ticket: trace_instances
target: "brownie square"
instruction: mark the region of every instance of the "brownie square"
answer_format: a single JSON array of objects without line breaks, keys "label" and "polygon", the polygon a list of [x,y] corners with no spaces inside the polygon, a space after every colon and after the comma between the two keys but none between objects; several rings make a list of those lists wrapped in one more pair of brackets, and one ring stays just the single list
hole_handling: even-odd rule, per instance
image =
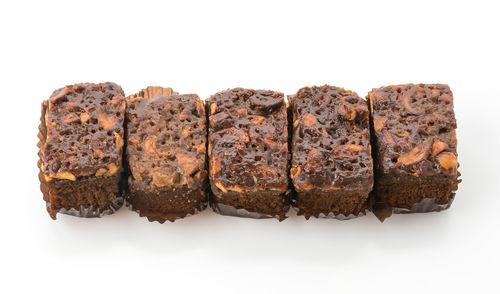
[{"label": "brownie square", "polygon": [[340,219],[347,219],[359,216],[364,214],[368,197],[373,185],[373,164],[371,154],[368,103],[354,92],[333,86],[325,85],[320,87],[306,87],[299,90],[296,95],[289,95],[293,115],[292,159],[290,175],[296,192],[293,203],[298,209],[298,215],[304,215],[307,220],[310,216],[318,217],[328,217]]},{"label": "brownie square", "polygon": [[439,211],[448,208],[452,203],[458,184],[457,142],[455,130],[457,126],[453,108],[453,95],[448,85],[438,84],[406,84],[383,87],[371,91],[368,96],[370,104],[374,143],[375,177],[374,197],[376,202],[373,208],[375,214],[382,221],[393,212],[398,213],[423,212]]},{"label": "brownie square", "polygon": [[112,213],[123,204],[123,199],[120,186],[122,167],[123,128],[125,109],[125,101],[123,90],[117,84],[111,83],[94,84],[90,83],[72,85],[56,90],[49,99],[42,103],[41,123],[39,127],[39,171],[40,187],[50,215],[55,220],[57,212],[83,217],[99,217],[103,215]]},{"label": "brownie square", "polygon": [[218,93],[210,97],[206,103],[209,110],[209,143],[208,147],[209,163],[209,176],[212,193],[211,204],[214,210],[220,214],[256,218],[264,218],[273,217],[283,220],[288,209],[288,143],[287,110],[283,94],[271,91],[236,88]]},{"label": "brownie square", "polygon": [[127,98],[127,144],[126,151],[129,170],[127,201],[131,208],[150,221],[156,221],[163,223],[167,220],[172,222],[180,218],[195,214],[206,207],[208,182],[207,171],[206,148],[207,137],[205,109],[203,103],[198,96],[193,94],[177,95],[170,89],[157,87],[155,91],[151,87]]}]

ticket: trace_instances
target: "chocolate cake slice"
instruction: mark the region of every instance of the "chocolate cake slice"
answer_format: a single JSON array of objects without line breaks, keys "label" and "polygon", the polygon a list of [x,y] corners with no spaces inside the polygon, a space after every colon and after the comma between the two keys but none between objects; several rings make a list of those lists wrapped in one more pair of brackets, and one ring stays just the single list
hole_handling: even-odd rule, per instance
[{"label": "chocolate cake slice", "polygon": [[307,217],[328,217],[340,219],[348,219],[364,214],[368,197],[373,185],[373,165],[371,155],[368,103],[354,92],[333,86],[324,85],[320,87],[306,87],[299,90],[296,95],[289,96],[293,117],[292,156],[292,165],[290,173],[296,192],[293,203],[298,209],[298,214]]},{"label": "chocolate cake slice", "polygon": [[451,204],[458,186],[459,178],[457,156],[456,122],[453,107],[453,95],[448,85],[438,84],[407,84],[382,87],[371,91],[368,96],[370,102],[374,144],[375,174],[375,184],[374,191],[375,203],[373,207],[374,212],[381,221],[393,213],[429,212],[447,209]]},{"label": "chocolate cake slice", "polygon": [[83,217],[96,217],[112,213],[122,205],[123,201],[120,185],[122,169],[122,153],[124,129],[125,101],[123,90],[117,84],[111,83],[94,84],[90,83],[84,83],[64,87],[55,91],[50,98],[42,103],[41,123],[39,129],[39,171],[40,187],[50,215],[55,220],[57,212]]},{"label": "chocolate cake slice", "polygon": [[177,95],[169,88],[150,87],[138,93],[127,98],[127,161],[129,168],[127,203],[143,217],[147,217],[149,221],[156,221],[163,223],[167,220],[172,222],[180,218],[197,213],[205,208],[208,200],[207,193],[208,182],[207,171],[206,150],[207,134],[205,109],[203,103],[198,96],[193,94]]},{"label": "chocolate cake slice", "polygon": [[211,205],[216,212],[226,215],[260,218],[274,217],[283,220],[288,209],[288,153],[287,111],[283,94],[271,91],[236,88],[218,93],[210,97],[206,103],[209,110],[209,174],[212,193]]}]

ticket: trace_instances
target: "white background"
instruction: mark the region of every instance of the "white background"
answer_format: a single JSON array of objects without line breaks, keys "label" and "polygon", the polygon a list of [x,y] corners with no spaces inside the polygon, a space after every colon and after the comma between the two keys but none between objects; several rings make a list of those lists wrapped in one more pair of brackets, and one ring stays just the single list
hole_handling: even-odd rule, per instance
[{"label": "white background", "polygon": [[[416,293],[444,291],[498,291],[498,265],[500,261],[499,128],[500,11],[493,1],[374,1],[342,3],[307,1],[303,4],[293,1],[274,2],[268,1],[209,1],[156,2],[48,1],[0,3],[0,129],[0,188],[2,211],[0,215],[0,293],[59,293],[127,292],[138,293],[220,292],[233,293],[280,292],[323,293],[333,292]],[[196,93],[205,98],[218,91],[237,86],[278,90],[290,95],[303,86],[328,83],[354,90],[363,97],[372,87],[409,82],[448,83],[454,92],[459,144],[459,161],[463,180],[451,209],[441,213],[394,216],[382,224],[372,215],[348,221],[305,219],[294,214],[286,221],[241,219],[216,215],[209,209],[196,216],[172,223],[151,223],[126,209],[101,219],[83,219],[60,215],[55,222],[47,215],[37,179],[36,136],[41,102],[49,97],[53,90],[69,83],[113,81],[121,85],[128,95],[148,85],[170,86],[182,93]]]}]

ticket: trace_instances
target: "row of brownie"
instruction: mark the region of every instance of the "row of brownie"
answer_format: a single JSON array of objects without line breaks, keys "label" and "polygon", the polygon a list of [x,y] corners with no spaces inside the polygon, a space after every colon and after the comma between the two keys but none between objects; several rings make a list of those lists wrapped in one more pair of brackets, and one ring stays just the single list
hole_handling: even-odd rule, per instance
[{"label": "row of brownie", "polygon": [[39,138],[39,178],[49,214],[54,218],[58,212],[87,217],[99,216],[112,213],[126,201],[131,208],[152,221],[171,221],[202,211],[209,201],[214,211],[222,214],[258,218],[275,217],[283,221],[291,203],[306,219],[312,216],[347,219],[363,215],[369,208],[382,220],[393,213],[438,211],[450,207],[459,181],[452,93],[447,85],[411,84],[383,87],[371,91],[365,101],[352,91],[330,86],[302,88],[286,102],[281,92],[235,88],[218,93],[203,101],[195,94],[179,95],[170,88],[150,87],[126,98],[120,86],[112,83],[98,84],[77,84],[56,90],[48,100],[43,102]]}]

